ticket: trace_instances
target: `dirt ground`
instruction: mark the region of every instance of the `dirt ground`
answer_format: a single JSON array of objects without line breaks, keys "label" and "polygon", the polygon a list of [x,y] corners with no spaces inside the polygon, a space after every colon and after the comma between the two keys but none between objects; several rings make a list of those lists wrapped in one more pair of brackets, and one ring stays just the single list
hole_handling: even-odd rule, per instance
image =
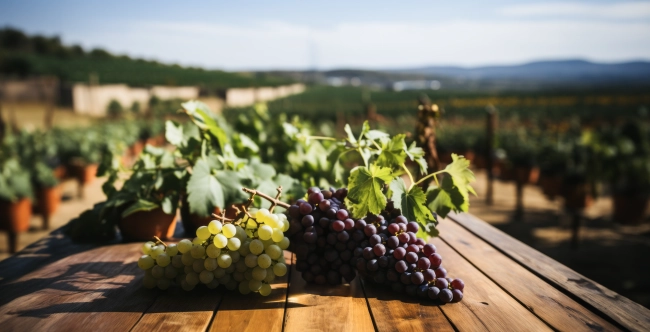
[{"label": "dirt ground", "polygon": [[[479,197],[472,199],[470,209],[471,213],[536,249],[601,284],[645,306],[650,307],[650,249],[650,222],[646,221],[642,226],[620,226],[610,221],[611,201],[607,198],[599,198],[584,214],[583,226],[580,231],[580,240],[578,248],[572,248],[570,243],[571,233],[569,216],[563,213],[561,200],[549,201],[536,186],[526,186],[524,190],[524,202],[525,210],[523,218],[514,218],[515,196],[515,184],[495,181],[495,200],[493,206],[487,206],[484,199],[485,195],[486,177],[484,172],[478,170],[476,186]],[[74,181],[63,182],[64,193],[71,198],[64,201],[50,223],[53,230],[60,227],[89,207],[105,198],[101,189],[102,178],[84,188],[85,194],[83,199],[77,198],[77,187]],[[30,231],[19,236],[20,249],[38,240],[49,232],[40,230],[41,222],[40,216],[32,216]],[[7,240],[5,234],[0,233],[0,260],[9,256],[7,249]]]}]

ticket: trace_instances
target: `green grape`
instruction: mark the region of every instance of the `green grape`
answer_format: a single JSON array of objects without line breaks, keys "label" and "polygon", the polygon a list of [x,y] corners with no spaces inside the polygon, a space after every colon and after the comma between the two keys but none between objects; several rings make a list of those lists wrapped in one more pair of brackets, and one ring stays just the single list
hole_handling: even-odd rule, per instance
[{"label": "green grape", "polygon": [[143,279],[143,284],[145,288],[152,289],[156,287],[157,287],[157,282],[158,280],[152,276],[149,276],[145,275],[145,276]]},{"label": "green grape", "polygon": [[216,258],[206,258],[204,262],[204,266],[205,270],[209,271],[213,271],[218,267],[217,260]]},{"label": "green grape", "polygon": [[155,243],[150,241],[145,243],[144,243],[142,247],[142,253],[146,255],[149,255],[151,250],[155,245]]},{"label": "green grape", "polygon": [[274,227],[273,232],[271,237],[274,242],[279,242],[284,238],[284,234],[282,230],[278,228],[275,228]]},{"label": "green grape", "polygon": [[142,255],[138,261],[138,265],[140,269],[146,270],[152,268],[154,265],[154,260],[151,256],[147,255]]},{"label": "green grape", "polygon": [[199,282],[199,278],[198,274],[194,272],[191,272],[186,275],[185,281],[192,286],[196,286]]},{"label": "green grape", "polygon": [[241,245],[238,251],[240,254],[240,255],[244,257],[250,253],[250,247],[249,249],[250,243],[250,241],[246,241],[246,239]]},{"label": "green grape", "polygon": [[226,288],[231,291],[236,290],[238,286],[238,282],[233,279],[232,279],[225,284]]},{"label": "green grape", "polygon": [[193,244],[196,245],[202,245],[204,241],[197,237],[195,237],[192,241]]},{"label": "green grape", "polygon": [[258,230],[258,235],[261,240],[267,240],[271,239],[273,231],[273,230],[270,226],[266,225],[262,225]]},{"label": "green grape", "polygon": [[164,268],[164,277],[168,279],[174,279],[177,275],[178,273],[176,268],[171,265],[169,265]]},{"label": "green grape", "polygon": [[272,215],[267,219],[266,219],[264,223],[272,228],[276,228],[280,226],[279,220],[276,215]]},{"label": "green grape", "polygon": [[241,272],[236,271],[232,273],[232,278],[238,282],[245,280],[244,276],[242,272]]},{"label": "green grape", "polygon": [[217,220],[213,220],[207,225],[208,229],[211,234],[215,235],[221,232],[223,226],[221,222]]},{"label": "green grape", "polygon": [[250,280],[254,279],[252,277],[252,271],[253,270],[249,269],[244,272],[244,276],[246,280]]},{"label": "green grape", "polygon": [[188,266],[185,266],[184,269],[184,273],[187,274],[191,272],[194,272],[193,267],[192,265]]},{"label": "green grape", "polygon": [[227,245],[228,249],[232,251],[236,251],[240,248],[241,244],[241,240],[240,239],[236,237],[231,237],[233,238],[228,239],[228,243]]},{"label": "green grape", "polygon": [[241,227],[239,226],[236,226],[236,233],[235,238],[238,238],[242,243],[247,237],[246,231]]},{"label": "green grape", "polygon": [[191,256],[196,259],[203,258],[205,255],[205,248],[201,245],[194,245],[192,248],[191,252]]},{"label": "green grape", "polygon": [[224,268],[224,269],[229,267],[231,265],[232,261],[232,260],[231,256],[227,253],[224,253],[218,257],[217,260],[219,267]]},{"label": "green grape", "polygon": [[286,237],[285,237],[280,241],[279,240],[278,245],[281,249],[285,250],[289,247],[290,243],[290,240]]},{"label": "green grape", "polygon": [[234,225],[230,224],[227,224],[223,226],[222,230],[222,234],[227,238],[231,238],[235,236],[236,234],[236,229]]},{"label": "green grape", "polygon": [[150,251],[150,256],[154,259],[156,259],[158,255],[164,253],[164,248],[161,244],[160,246],[154,246]]},{"label": "green grape", "polygon": [[269,283],[271,283],[275,278],[276,277],[274,273],[273,268],[268,268],[266,273],[266,277],[264,280],[264,282]]},{"label": "green grape", "polygon": [[165,253],[164,253],[157,255],[156,262],[158,266],[164,267],[168,266],[171,262],[170,256]]},{"label": "green grape", "polygon": [[221,251],[222,250],[218,248],[213,244],[215,243],[212,243],[207,246],[206,251],[207,256],[211,258],[216,258],[220,255]]},{"label": "green grape", "polygon": [[233,264],[239,261],[241,257],[241,256],[238,251],[232,251],[228,253],[231,256]]},{"label": "green grape", "polygon": [[247,267],[252,268],[256,267],[258,265],[257,260],[258,260],[258,256],[251,253],[246,256],[244,261]]},{"label": "green grape", "polygon": [[235,270],[242,273],[248,269],[247,265],[245,264],[245,260],[239,260],[235,265]]},{"label": "green grape", "polygon": [[269,245],[265,250],[265,252],[271,259],[276,260],[282,255],[282,249],[280,249],[280,247],[276,245]]},{"label": "green grape", "polygon": [[252,275],[253,279],[258,280],[260,281],[265,279],[266,277],[266,269],[258,266],[259,267],[255,267],[252,271]]},{"label": "green grape", "polygon": [[176,268],[180,268],[184,266],[184,265],[182,261],[182,255],[176,255],[172,257],[172,259],[171,264]]},{"label": "green grape", "polygon": [[270,285],[268,284],[262,284],[261,288],[259,290],[259,294],[263,296],[269,296],[272,290]]},{"label": "green grape", "polygon": [[228,274],[232,274],[235,270],[235,265],[231,263],[232,264],[225,269],[227,275]]},{"label": "green grape", "polygon": [[280,277],[285,275],[287,272],[287,266],[283,263],[276,263],[273,267],[273,271],[275,275]]},{"label": "green grape", "polygon": [[282,230],[283,232],[287,232],[289,229],[290,227],[290,223],[285,217],[282,222]]},{"label": "green grape", "polygon": [[191,250],[193,245],[191,241],[187,239],[182,239],[178,244],[178,251],[182,254],[183,254],[190,251]]},{"label": "green grape", "polygon": [[164,268],[160,266],[156,265],[152,268],[151,272],[153,277],[157,279],[159,279],[163,277],[164,275]]},{"label": "green grape", "polygon": [[209,271],[203,270],[199,275],[199,279],[201,283],[206,284],[210,283],[214,278],[214,277],[213,273]]},{"label": "green grape", "polygon": [[242,295],[246,295],[250,293],[251,291],[249,285],[248,286],[249,282],[247,281],[241,281],[238,287],[239,291]]},{"label": "green grape", "polygon": [[197,273],[200,273],[205,270],[204,265],[204,259],[198,259],[194,261],[192,267],[193,267],[193,271]]},{"label": "green grape", "polygon": [[268,217],[270,213],[268,209],[263,208],[256,211],[254,217],[260,221],[260,222],[264,222]]},{"label": "green grape", "polygon": [[248,286],[251,291],[256,292],[259,290],[262,285],[262,282],[258,280],[253,280],[255,279],[248,281]]},{"label": "green grape", "polygon": [[213,273],[215,276],[215,278],[222,278],[226,273],[225,274],[225,269],[219,267],[213,271]]},{"label": "green grape", "polygon": [[165,251],[170,257],[172,257],[178,254],[178,248],[177,244],[172,244],[168,245]]},{"label": "green grape", "polygon": [[187,280],[182,280],[181,285],[182,289],[186,291],[190,291],[193,290],[196,284],[191,284],[186,281]]},{"label": "green grape", "polygon": [[218,279],[219,283],[224,285],[228,283],[231,279],[231,276],[229,274],[225,274],[225,275]]},{"label": "green grape", "polygon": [[263,268],[264,269],[268,268],[271,264],[272,262],[270,256],[266,254],[262,254],[258,256],[258,260],[257,262],[259,267]]},{"label": "green grape", "polygon": [[181,255],[182,259],[182,263],[186,266],[191,266],[193,263],[195,259],[192,256],[191,252],[189,251]]},{"label": "green grape", "polygon": [[212,289],[216,289],[219,285],[219,283],[217,279],[215,277],[210,283],[206,284],[207,288]]},{"label": "green grape", "polygon": [[261,254],[264,250],[264,245],[261,240],[255,239],[251,241],[249,248],[252,254],[257,255]]},{"label": "green grape", "polygon": [[228,238],[224,235],[222,234],[218,234],[214,236],[213,242],[216,247],[221,249],[222,248],[226,247],[226,246],[228,242]]},{"label": "green grape", "polygon": [[262,240],[262,242],[265,248],[271,245],[275,244],[275,242],[271,239],[270,238],[267,240]]},{"label": "green grape", "polygon": [[180,285],[185,279],[185,275],[183,274],[178,274],[175,279],[175,282]]},{"label": "green grape", "polygon": [[196,233],[197,237],[203,241],[207,240],[211,235],[211,233],[208,228],[207,226],[200,226],[196,231]]},{"label": "green grape", "polygon": [[157,280],[157,287],[162,290],[165,290],[169,288],[171,284],[171,281],[168,279],[163,278]]}]

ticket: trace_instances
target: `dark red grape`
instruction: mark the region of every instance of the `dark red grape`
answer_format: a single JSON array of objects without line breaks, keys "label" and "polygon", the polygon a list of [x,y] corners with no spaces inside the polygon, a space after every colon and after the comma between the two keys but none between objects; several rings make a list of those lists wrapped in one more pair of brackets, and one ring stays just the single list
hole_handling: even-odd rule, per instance
[{"label": "dark red grape", "polygon": [[353,220],[348,218],[349,219],[344,220],[345,230],[351,230],[353,229],[355,224]]},{"label": "dark red grape", "polygon": [[364,230],[367,224],[364,220],[360,219],[355,221],[355,228],[359,230]]},{"label": "dark red grape", "polygon": [[288,213],[290,217],[295,218],[300,218],[300,210],[299,206],[295,205],[291,205],[288,210]]},{"label": "dark red grape", "polygon": [[453,299],[452,301],[454,302],[458,302],[462,300],[463,296],[463,292],[461,290],[457,289],[453,289],[452,291]]},{"label": "dark red grape", "polygon": [[417,290],[417,296],[421,298],[424,298],[428,296],[428,288],[429,288],[426,284],[424,285],[420,285]]},{"label": "dark red grape", "polygon": [[397,217],[396,216],[395,221],[397,223],[406,223],[409,221],[403,216],[401,215]]},{"label": "dark red grape", "polygon": [[423,252],[426,256],[430,256],[436,252],[436,247],[432,244],[425,244],[423,248]]},{"label": "dark red grape", "polygon": [[425,281],[429,282],[434,280],[435,278],[435,274],[434,270],[429,269],[425,269],[427,270],[422,271]]},{"label": "dark red grape", "polygon": [[407,231],[410,232],[417,233],[419,229],[419,225],[415,222],[409,222],[407,225]]},{"label": "dark red grape", "polygon": [[324,198],[326,199],[330,199],[332,196],[332,191],[328,190],[324,190],[320,192],[322,193]]},{"label": "dark red grape", "polygon": [[313,205],[315,205],[319,203],[324,199],[323,195],[319,192],[315,192],[311,194],[310,193],[308,200],[309,203]]},{"label": "dark red grape", "polygon": [[405,257],[405,259],[408,263],[412,263],[412,264],[417,262],[418,258],[419,258],[417,254],[412,252],[408,252]]},{"label": "dark red grape", "polygon": [[426,243],[425,240],[421,238],[417,238],[415,244],[421,247],[422,247],[427,244]]},{"label": "dark red grape", "polygon": [[313,193],[319,193],[321,192],[320,188],[316,187],[311,187],[309,188],[308,189],[308,194],[311,195]]},{"label": "dark red grape", "polygon": [[322,200],[318,205],[320,211],[325,212],[329,210],[331,206],[331,202],[328,200]]},{"label": "dark red grape", "polygon": [[407,232],[409,239],[407,243],[410,244],[415,244],[417,237],[415,233],[411,232]]},{"label": "dark red grape", "polygon": [[411,252],[416,253],[416,254],[420,252],[420,248],[416,245],[415,244],[411,244],[406,247],[407,252]]},{"label": "dark red grape", "polygon": [[384,245],[380,243],[378,243],[373,247],[373,251],[376,256],[382,256],[386,253],[386,249]]},{"label": "dark red grape", "polygon": [[388,248],[395,249],[399,245],[399,241],[397,237],[395,236],[390,236],[386,241],[386,245]]},{"label": "dark red grape", "polygon": [[347,242],[349,240],[350,236],[348,232],[344,230],[342,230],[337,236],[338,240],[342,242]]},{"label": "dark red grape", "polygon": [[312,215],[306,215],[302,218],[301,223],[304,227],[314,226],[314,219]]},{"label": "dark red grape", "polygon": [[433,254],[429,256],[429,260],[431,265],[434,269],[439,267],[441,265],[442,259],[441,255],[436,253]]},{"label": "dark red grape", "polygon": [[389,224],[387,227],[387,231],[392,235],[398,234],[396,233],[399,232],[400,229],[398,224],[392,223],[394,224]]},{"label": "dark red grape", "polygon": [[336,212],[336,216],[338,219],[342,221],[348,218],[349,215],[347,210],[341,209]]},{"label": "dark red grape", "polygon": [[299,210],[302,215],[307,215],[311,213],[313,209],[312,205],[311,205],[308,203],[301,203],[299,206]]},{"label": "dark red grape", "polygon": [[422,273],[420,272],[413,272],[411,276],[411,282],[416,285],[419,285],[423,283],[424,282],[424,278]]},{"label": "dark red grape", "polygon": [[444,289],[448,288],[449,284],[447,280],[443,278],[437,278],[435,282],[435,286],[439,288],[440,289]]},{"label": "dark red grape", "polygon": [[402,273],[406,272],[407,268],[407,265],[405,261],[401,260],[399,260],[395,265],[395,270],[400,273]]},{"label": "dark red grape", "polygon": [[417,262],[417,267],[422,270],[426,270],[429,269],[430,265],[430,260],[425,257],[420,257]]},{"label": "dark red grape", "polygon": [[430,299],[434,300],[438,299],[440,291],[440,289],[434,286],[430,287],[429,286],[428,293],[429,294],[427,294]]},{"label": "dark red grape", "polygon": [[387,279],[392,282],[397,282],[399,279],[399,275],[396,271],[391,269],[387,271]]},{"label": "dark red grape", "polygon": [[304,241],[307,243],[315,243],[317,239],[317,234],[313,232],[305,232],[303,236]]},{"label": "dark red grape", "polygon": [[366,265],[366,269],[371,272],[377,271],[380,268],[376,259],[372,259],[368,261]]},{"label": "dark red grape", "polygon": [[325,213],[327,217],[331,219],[335,219],[336,218],[336,214],[337,210],[333,208],[329,208]]},{"label": "dark red grape", "polygon": [[406,233],[402,233],[397,236],[400,242],[406,244],[410,239],[409,235]]},{"label": "dark red grape", "polygon": [[378,263],[381,268],[387,268],[389,263],[389,260],[387,256],[381,256],[377,259],[378,261]]},{"label": "dark red grape", "polygon": [[449,303],[452,301],[453,297],[452,291],[448,289],[441,289],[439,296],[439,299],[444,303]]},{"label": "dark red grape", "polygon": [[462,291],[463,291],[465,286],[464,282],[460,279],[455,279],[450,282],[452,288],[455,289]]},{"label": "dark red grape", "polygon": [[408,272],[404,272],[400,277],[400,282],[405,285],[410,285],[411,283],[411,277],[412,273]]},{"label": "dark red grape", "polygon": [[436,269],[434,269],[434,273],[435,272],[437,278],[446,278],[447,276],[447,272],[445,268],[444,267],[440,267]]},{"label": "dark red grape", "polygon": [[331,224],[332,229],[337,232],[340,232],[344,230],[345,229],[345,225],[343,221],[337,220],[332,223]]},{"label": "dark red grape", "polygon": [[367,224],[364,229],[364,234],[365,232],[366,236],[371,236],[377,233],[375,232],[377,231],[375,226],[371,224]]},{"label": "dark red grape", "polygon": [[375,254],[374,253],[373,248],[369,247],[365,247],[363,250],[363,258],[366,258],[364,259],[369,260],[375,258]]},{"label": "dark red grape", "polygon": [[[400,247],[395,249],[393,255],[395,259],[400,260],[404,259],[405,255],[406,255],[406,251],[405,249]],[[406,263],[405,264],[406,266]]]}]

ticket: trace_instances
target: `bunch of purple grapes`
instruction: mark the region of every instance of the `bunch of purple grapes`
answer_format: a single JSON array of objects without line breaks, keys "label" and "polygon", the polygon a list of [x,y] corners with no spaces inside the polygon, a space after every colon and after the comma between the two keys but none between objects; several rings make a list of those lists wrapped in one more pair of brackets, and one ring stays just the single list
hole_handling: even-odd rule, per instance
[{"label": "bunch of purple grapes", "polygon": [[296,269],[301,272],[302,277],[309,283],[339,285],[344,278],[348,283],[355,278],[356,274],[353,268],[354,251],[360,249],[358,243],[354,241],[355,222],[350,218],[349,213],[344,204],[344,200],[347,195],[347,188],[323,190],[316,187],[308,188],[308,201],[301,199],[287,209],[291,225],[289,232],[292,236],[292,242],[296,256]]},{"label": "bunch of purple grapes", "polygon": [[[452,279],[447,277],[447,271],[442,265],[442,258],[433,244],[427,244],[423,239],[415,237],[420,227],[416,222],[408,222],[407,218],[401,215],[397,215],[391,221],[375,228],[371,227],[366,229],[369,245],[364,247],[360,256],[356,258],[355,268],[362,277],[377,284],[390,286],[393,290],[422,298],[438,299],[445,303],[460,301],[463,297],[464,283],[461,279]],[[383,212],[389,219],[392,214],[397,214],[400,210],[393,210]]]}]

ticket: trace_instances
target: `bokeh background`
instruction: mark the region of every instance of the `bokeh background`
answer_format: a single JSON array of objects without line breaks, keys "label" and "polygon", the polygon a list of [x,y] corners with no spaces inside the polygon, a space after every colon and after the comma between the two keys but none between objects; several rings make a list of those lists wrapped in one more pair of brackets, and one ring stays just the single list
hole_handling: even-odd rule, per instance
[{"label": "bokeh background", "polygon": [[[103,153],[115,145],[125,145],[125,164],[136,159],[144,143],[163,146],[164,119],[175,117],[182,101],[196,98],[209,105],[215,116],[250,138],[261,149],[255,151],[263,160],[309,184],[314,181],[276,152],[284,120],[324,135],[342,135],[345,122],[357,128],[367,119],[373,127],[414,139],[419,102],[426,99],[440,108],[437,131],[439,157],[444,163],[452,152],[471,158],[476,173],[478,197],[473,198],[470,212],[549,256],[626,297],[650,307],[650,227],[648,212],[650,185],[650,1],[589,1],[551,2],[533,1],[379,1],[275,2],[123,1],[101,2],[67,1],[3,1],[0,5],[0,127],[2,138],[0,199],[30,192],[36,203],[48,200],[40,190],[56,186],[64,199],[54,213],[47,213],[49,207],[35,203],[29,231],[18,238],[18,249],[42,237],[49,229],[61,226],[105,196],[91,166],[102,162]],[[488,205],[486,155],[495,156],[492,203]],[[301,161],[321,160],[327,151],[306,150]],[[489,143],[486,138],[489,113],[496,124],[496,138]],[[0,259],[10,255],[9,241],[0,236]]]}]

